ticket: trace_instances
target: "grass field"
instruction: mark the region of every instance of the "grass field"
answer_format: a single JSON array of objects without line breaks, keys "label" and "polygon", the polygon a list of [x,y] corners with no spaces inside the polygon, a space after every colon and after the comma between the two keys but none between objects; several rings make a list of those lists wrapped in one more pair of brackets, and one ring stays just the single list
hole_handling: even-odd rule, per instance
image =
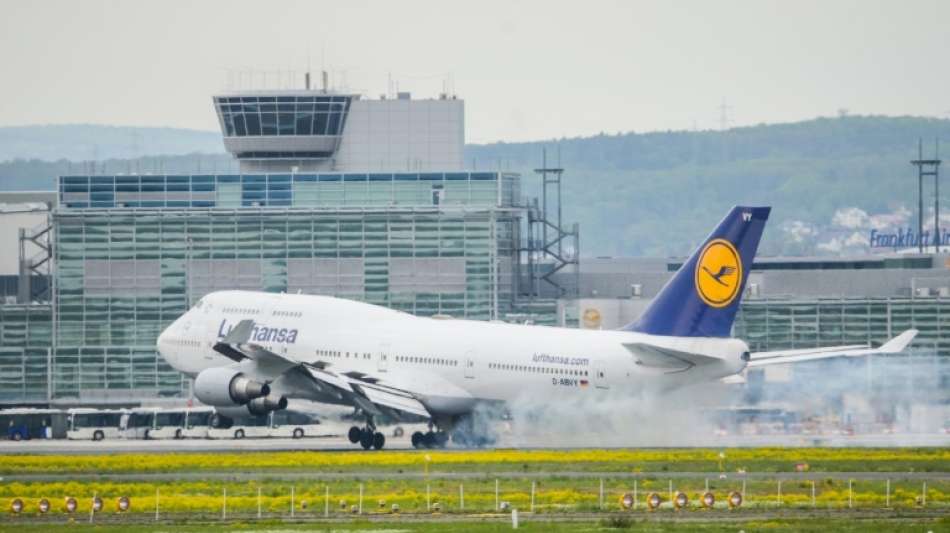
[{"label": "grass field", "polygon": [[620,501],[624,494],[631,494],[639,511],[645,510],[647,496],[654,492],[664,501],[660,509],[671,509],[670,491],[686,493],[692,508],[698,508],[707,483],[717,500],[714,508],[725,510],[727,496],[734,491],[745,494],[743,507],[755,509],[874,509],[888,507],[898,509],[933,508],[950,510],[950,480],[934,480],[927,482],[925,502],[922,481],[896,480],[889,482],[890,496],[884,481],[859,480],[851,482],[844,480],[827,479],[783,482],[780,490],[776,480],[764,479],[753,480],[688,478],[666,479],[650,476],[635,480],[610,478],[567,478],[553,475],[540,478],[509,478],[498,480],[496,497],[496,480],[490,477],[460,480],[377,477],[359,481],[344,479],[328,481],[265,479],[242,482],[165,481],[145,482],[114,482],[91,480],[60,482],[8,482],[0,484],[0,503],[6,510],[14,498],[22,499],[27,509],[35,510],[41,497],[52,502],[52,513],[63,513],[63,503],[70,495],[78,500],[78,513],[88,513],[94,494],[108,501],[108,512],[113,511],[115,499],[122,495],[130,498],[134,511],[150,512],[158,506],[162,513],[193,513],[197,515],[218,516],[224,511],[231,513],[256,513],[259,507],[264,516],[290,516],[292,506],[298,516],[322,516],[328,508],[331,516],[347,516],[356,507],[366,513],[389,512],[394,504],[405,513],[426,513],[438,506],[444,514],[493,512],[502,501],[521,510],[533,510],[538,514],[562,514],[621,510]]},{"label": "grass field", "polygon": [[[356,527],[430,532],[429,525],[406,521],[404,516],[447,518],[471,531],[495,531],[498,523],[461,522],[479,514],[496,512],[501,502],[530,514],[529,532],[541,521],[604,516],[622,511],[621,498],[629,493],[637,503],[618,524],[598,521],[544,526],[544,531],[610,529],[617,525],[647,531],[665,531],[672,526],[664,522],[691,516],[689,530],[737,531],[734,514],[727,509],[727,496],[734,491],[745,494],[741,511],[772,514],[870,511],[873,519],[799,518],[767,522],[769,531],[835,531],[900,530],[909,524],[928,524],[928,528],[909,531],[946,530],[947,522],[931,523],[914,513],[950,513],[950,449],[766,449],[523,450],[398,452],[288,452],[85,455],[8,455],[0,458],[0,529],[27,526],[44,497],[52,506],[43,519],[64,522],[74,518],[78,528],[88,517],[94,494],[106,502],[101,518],[136,523],[154,519],[156,506],[162,519],[214,521],[225,515],[230,519],[301,520],[337,519],[333,531]],[[673,511],[670,495],[681,490],[691,500],[688,509]],[[880,479],[853,479],[835,472],[891,472]],[[701,510],[700,498],[707,489],[718,499],[713,510]],[[120,495],[131,499],[131,513],[117,515],[115,502]],[[651,514],[644,503],[651,492],[663,499],[660,509]],[[69,516],[64,509],[67,496],[77,499],[77,513]],[[808,470],[801,478],[780,480],[776,474]],[[388,522],[364,524],[354,510]],[[16,498],[24,504],[24,512],[17,516],[8,511]],[[258,530],[260,523],[253,521],[232,527]],[[320,477],[293,476],[302,472],[336,475]],[[906,472],[934,473],[910,480]],[[103,478],[100,474],[129,475],[118,479]],[[467,473],[463,479],[444,476],[449,473]],[[746,529],[766,529],[765,522]],[[212,524],[193,530],[216,530]],[[390,515],[395,504],[401,515]],[[249,479],[236,477],[251,472]]]},{"label": "grass field", "polygon": [[687,449],[629,449],[529,450],[351,452],[304,451],[282,452],[126,454],[102,455],[8,455],[0,459],[0,474],[66,472],[72,473],[187,472],[206,471],[279,472],[283,471],[362,472],[404,471],[455,472],[485,472],[514,471],[555,473],[561,471],[606,472],[734,472],[741,470],[760,472],[792,472],[803,463],[813,472],[869,471],[874,472],[946,472],[950,463],[950,448],[763,448],[711,449],[691,448]]},{"label": "grass field", "polygon": [[[849,533],[881,531],[894,532],[944,532],[950,530],[950,521],[945,518],[908,518],[903,520],[883,519],[811,518],[795,519],[708,521],[673,522],[622,518],[610,518],[592,521],[560,522],[527,519],[520,522],[518,531],[542,533],[612,531],[640,531],[656,533],[694,531],[713,533],[747,531],[826,533],[838,532]],[[299,531],[355,532],[368,533],[423,533],[453,531],[480,533],[491,533],[513,530],[509,521],[470,521],[450,522],[365,522],[309,524],[291,524],[271,521],[253,522],[232,522],[225,525],[213,524],[195,524],[91,525],[79,523],[70,524],[69,531],[92,531],[133,533],[163,531],[185,532],[190,533],[232,531],[266,533],[287,533]],[[29,533],[49,530],[49,525],[16,524],[16,531]]]}]

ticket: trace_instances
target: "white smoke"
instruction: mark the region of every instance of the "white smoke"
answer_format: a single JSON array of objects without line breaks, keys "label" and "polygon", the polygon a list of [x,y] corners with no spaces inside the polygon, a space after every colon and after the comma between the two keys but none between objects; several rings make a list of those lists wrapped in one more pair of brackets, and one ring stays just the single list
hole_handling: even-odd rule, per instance
[{"label": "white smoke", "polygon": [[[943,390],[940,384],[950,377],[950,362],[944,363],[941,358],[905,355],[868,358],[845,358],[776,367],[780,371],[771,377],[759,370],[749,374],[747,385],[728,385],[717,382],[664,392],[636,388],[586,391],[581,395],[555,394],[544,400],[525,396],[508,404],[511,420],[495,425],[501,447],[650,447],[764,445],[870,445],[875,446],[950,445],[950,437],[942,428],[950,413],[950,391]],[[780,413],[788,423],[784,424],[767,414],[753,414],[747,409]],[[747,413],[741,417],[730,418],[729,413]]]},{"label": "white smoke", "polygon": [[592,387],[581,396],[554,395],[546,401],[524,398],[515,401],[509,406],[512,419],[502,436],[504,443],[520,447],[590,447],[651,446],[688,446],[708,444],[713,440],[717,428],[708,410],[716,406],[733,403],[737,388],[719,383],[711,383],[663,393],[652,390],[600,390]]}]

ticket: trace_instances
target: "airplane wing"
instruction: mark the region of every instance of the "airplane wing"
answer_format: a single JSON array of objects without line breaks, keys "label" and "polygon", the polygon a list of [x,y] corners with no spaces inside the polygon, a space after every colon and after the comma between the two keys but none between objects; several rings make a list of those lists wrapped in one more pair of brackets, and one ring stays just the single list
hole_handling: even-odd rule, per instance
[{"label": "airplane wing", "polygon": [[214,350],[247,367],[250,371],[269,382],[288,377],[299,384],[301,376],[318,393],[351,405],[373,415],[384,414],[396,419],[403,419],[415,417],[430,418],[431,414],[424,404],[411,392],[388,383],[383,379],[359,372],[333,371],[331,365],[304,363],[273,352],[259,345],[249,342],[254,325],[253,320],[243,320],[233,328],[230,333],[214,345]]},{"label": "airplane wing", "polygon": [[908,346],[917,334],[919,330],[909,329],[877,348],[872,348],[868,345],[853,345],[807,349],[786,350],[763,352],[755,352],[750,354],[749,368],[761,367],[770,365],[791,363],[837,357],[854,357],[867,355],[900,353]]},{"label": "airplane wing", "polygon": [[326,369],[321,369],[308,365],[304,365],[305,370],[314,380],[331,385],[343,393],[344,397],[350,399],[353,404],[369,414],[377,415],[386,414],[395,418],[403,418],[402,413],[430,419],[431,415],[425,405],[409,391],[385,384],[382,380],[364,375],[357,377],[346,374],[334,373]]}]

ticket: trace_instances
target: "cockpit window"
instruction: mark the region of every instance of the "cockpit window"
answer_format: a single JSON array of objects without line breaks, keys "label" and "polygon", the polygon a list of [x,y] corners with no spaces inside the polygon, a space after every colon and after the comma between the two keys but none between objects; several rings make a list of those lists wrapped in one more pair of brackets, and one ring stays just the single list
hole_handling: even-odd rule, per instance
[{"label": "cockpit window", "polygon": [[195,303],[195,308],[200,309],[202,308],[204,302],[203,297],[201,300],[200,298],[196,304]]}]

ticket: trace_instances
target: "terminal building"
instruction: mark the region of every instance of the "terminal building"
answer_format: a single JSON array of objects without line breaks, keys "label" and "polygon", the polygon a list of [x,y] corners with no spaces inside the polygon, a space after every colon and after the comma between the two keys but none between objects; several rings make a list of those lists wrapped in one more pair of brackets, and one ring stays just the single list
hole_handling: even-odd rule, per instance
[{"label": "terminal building", "polygon": [[18,276],[6,294],[11,302],[0,309],[0,378],[2,403],[117,405],[189,397],[190,383],[155,352],[157,334],[205,294],[222,288],[322,294],[360,300],[425,316],[439,315],[478,320],[525,320],[554,323],[556,299],[527,296],[518,284],[531,285],[532,270],[521,272],[526,257],[542,257],[529,237],[546,218],[521,193],[521,175],[506,172],[465,170],[462,165],[464,101],[451,96],[418,101],[403,92],[396,98],[369,101],[352,94],[332,94],[322,90],[227,93],[213,98],[227,149],[241,163],[239,174],[60,176],[47,216],[49,275]]},{"label": "terminal building", "polygon": [[[356,299],[419,314],[608,329],[633,321],[679,266],[680,260],[637,258],[570,258],[563,248],[551,253],[552,238],[579,248],[577,227],[565,231],[544,206],[523,196],[520,174],[464,168],[464,102],[456,97],[365,99],[359,95],[307,90],[227,93],[212,97],[227,150],[240,162],[240,173],[173,175],[76,175],[59,177],[57,191],[0,195],[0,206],[31,205],[29,219],[4,217],[4,250],[20,249],[19,260],[0,263],[0,291],[0,405],[131,405],[189,398],[191,384],[157,355],[154,341],[161,330],[208,292],[231,288],[323,294]],[[734,331],[758,351],[823,345],[879,343],[910,327],[922,330],[914,346],[940,356],[950,355],[950,255],[898,255],[889,257],[758,259]]]},{"label": "terminal building", "polygon": [[413,99],[408,92],[397,93],[395,99],[366,100],[355,94],[331,94],[326,90],[235,92],[214,97],[214,104],[224,138],[224,146],[240,163],[241,172],[286,172],[292,169],[302,172],[382,172],[458,171],[462,169],[464,142],[464,102],[444,93],[437,99]]},{"label": "terminal building", "polygon": [[[889,256],[778,258],[758,257],[754,263],[733,333],[746,340],[754,351],[793,349],[829,345],[880,343],[910,328],[921,330],[913,345],[931,348],[941,355],[950,355],[950,254],[895,254]],[[635,258],[584,258],[580,277],[562,276],[561,282],[567,284],[579,279],[578,299],[560,301],[558,323],[568,326],[611,329],[632,322],[680,266],[683,260]]]}]

